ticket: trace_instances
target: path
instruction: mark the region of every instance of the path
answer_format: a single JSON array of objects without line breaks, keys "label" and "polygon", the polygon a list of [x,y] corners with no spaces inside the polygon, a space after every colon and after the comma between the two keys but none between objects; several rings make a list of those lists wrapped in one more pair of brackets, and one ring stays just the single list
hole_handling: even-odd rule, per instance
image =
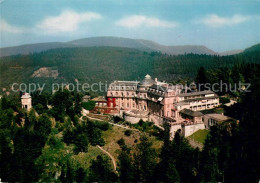
[{"label": "path", "polygon": [[[123,125],[117,124],[107,121],[107,122],[112,125],[115,126],[120,127],[126,129],[132,130],[135,131],[140,131],[138,129],[134,129]],[[100,119],[87,116],[86,117],[93,120],[94,120],[106,122],[105,120],[102,120]]]},{"label": "path", "polygon": [[112,161],[115,172],[116,170],[116,161],[114,157],[108,152],[98,145],[97,146],[97,147],[109,156]]}]

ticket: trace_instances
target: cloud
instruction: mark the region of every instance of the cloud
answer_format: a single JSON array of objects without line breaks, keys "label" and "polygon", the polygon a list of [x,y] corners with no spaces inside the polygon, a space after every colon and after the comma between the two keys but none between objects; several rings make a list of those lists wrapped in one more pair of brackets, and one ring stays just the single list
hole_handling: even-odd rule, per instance
[{"label": "cloud", "polygon": [[0,32],[4,32],[15,33],[20,33],[24,32],[23,28],[15,26],[14,26],[10,24],[6,21],[5,20],[0,18]]},{"label": "cloud", "polygon": [[61,14],[57,16],[52,16],[48,17],[36,25],[37,28],[41,29],[46,33],[50,33],[50,34],[54,33],[67,32],[71,32],[77,30],[80,24],[85,22],[89,22],[89,21],[101,19],[102,17],[100,14],[92,12],[77,13],[77,12],[70,10],[66,10],[62,12],[61,13]]},{"label": "cloud", "polygon": [[247,16],[236,14],[231,17],[221,17],[215,14],[210,14],[212,15],[208,15],[200,20],[193,21],[196,23],[204,24],[204,25],[215,28],[225,26],[230,26],[242,23],[250,19],[252,17],[248,16]]},{"label": "cloud", "polygon": [[137,28],[142,26],[151,27],[158,27],[169,28],[173,28],[177,26],[177,22],[173,22],[161,20],[157,18],[142,16],[144,15],[132,15],[121,19],[116,22],[116,25],[123,26],[121,27],[133,28]]}]

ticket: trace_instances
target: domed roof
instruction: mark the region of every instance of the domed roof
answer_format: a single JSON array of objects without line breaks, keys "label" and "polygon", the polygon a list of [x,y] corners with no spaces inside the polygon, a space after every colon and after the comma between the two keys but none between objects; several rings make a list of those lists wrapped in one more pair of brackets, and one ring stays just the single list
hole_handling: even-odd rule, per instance
[{"label": "domed roof", "polygon": [[156,83],[151,77],[151,76],[147,74],[144,79],[140,82],[140,85],[149,86],[150,86]]}]

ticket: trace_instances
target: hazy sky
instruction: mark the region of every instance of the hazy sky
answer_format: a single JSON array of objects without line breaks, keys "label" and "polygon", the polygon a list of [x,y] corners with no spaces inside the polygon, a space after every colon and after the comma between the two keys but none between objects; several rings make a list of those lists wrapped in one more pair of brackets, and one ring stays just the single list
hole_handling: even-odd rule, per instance
[{"label": "hazy sky", "polygon": [[152,40],[165,45],[204,45],[216,51],[221,51],[237,49],[243,49],[252,45],[260,42],[260,0],[0,0],[0,47],[12,46],[30,43],[66,41],[82,38],[100,36],[114,36]]}]

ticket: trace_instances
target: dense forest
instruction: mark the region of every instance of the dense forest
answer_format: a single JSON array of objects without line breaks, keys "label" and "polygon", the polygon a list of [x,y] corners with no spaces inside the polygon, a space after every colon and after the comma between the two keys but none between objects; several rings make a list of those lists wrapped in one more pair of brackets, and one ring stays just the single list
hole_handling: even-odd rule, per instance
[{"label": "dense forest", "polygon": [[[259,63],[260,58],[259,49],[256,45],[250,52],[250,48],[246,52],[236,55],[226,56],[190,54],[180,55],[169,55],[158,52],[143,52],[138,50],[126,48],[104,47],[74,48],[60,48],[27,55],[18,55],[0,58],[0,71],[1,75],[0,82],[0,87],[10,89],[10,85],[13,83],[46,83],[46,88],[50,89],[51,83],[73,83],[77,81],[80,83],[96,83],[98,82],[109,83],[114,80],[141,80],[146,74],[150,74],[153,78],[157,77],[158,79],[170,82],[177,81],[184,78],[192,80],[198,69],[202,66],[206,69],[216,69],[221,67],[226,68],[231,68],[234,64],[243,63]],[[34,72],[44,67],[49,68],[58,72],[58,77],[52,77],[41,75],[35,76]]]},{"label": "dense forest", "polygon": [[[21,109],[19,96],[10,97],[5,96],[1,99],[0,118],[0,173],[1,181],[16,182],[141,182],[258,182],[260,178],[260,120],[259,108],[260,102],[260,64],[246,64],[244,65],[236,65],[226,70],[228,79],[236,79],[232,75],[237,74],[246,81],[251,82],[250,91],[235,96],[239,98],[237,104],[225,108],[225,114],[239,120],[227,123],[223,123],[212,127],[206,139],[202,150],[192,148],[189,144],[187,139],[183,137],[179,131],[175,133],[174,139],[170,142],[169,133],[169,126],[166,124],[158,137],[163,144],[159,152],[154,148],[151,139],[152,134],[142,133],[135,146],[130,146],[125,142],[126,137],[131,135],[130,131],[125,131],[126,136],[117,142],[120,147],[118,158],[118,166],[116,171],[113,170],[110,159],[104,155],[98,155],[93,158],[88,157],[89,167],[76,158],[89,151],[97,145],[105,146],[104,133],[110,129],[111,125],[105,122],[90,121],[80,116],[82,95],[74,92],[65,91],[58,91],[54,94],[45,93],[41,95],[37,93],[32,93],[34,109],[28,113]],[[211,80],[213,75],[224,77],[220,74],[224,67],[214,71],[200,68],[197,73],[196,80],[200,83]],[[149,124],[141,122],[140,125]],[[204,73],[213,73],[211,75]],[[115,118],[115,122],[119,120]]]}]

